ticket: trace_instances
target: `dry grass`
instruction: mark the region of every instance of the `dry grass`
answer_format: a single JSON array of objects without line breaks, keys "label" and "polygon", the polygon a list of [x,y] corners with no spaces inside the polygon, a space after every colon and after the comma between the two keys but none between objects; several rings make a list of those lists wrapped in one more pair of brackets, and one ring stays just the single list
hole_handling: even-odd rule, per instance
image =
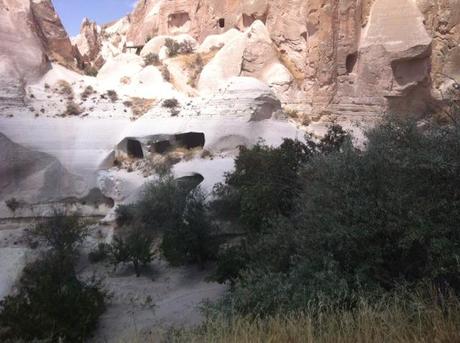
[{"label": "dry grass", "polygon": [[73,116],[80,115],[83,111],[83,110],[79,105],[72,101],[69,101],[67,104],[65,112],[64,111],[63,116]]},{"label": "dry grass", "polygon": [[[393,297],[384,299],[377,304],[371,305],[364,300],[360,302],[356,309],[339,311],[325,305],[320,305],[311,311],[296,315],[287,315],[277,316],[266,319],[253,319],[242,317],[237,317],[230,320],[221,319],[209,321],[201,327],[194,330],[180,330],[164,332],[155,334],[155,339],[138,341],[160,342],[241,343],[285,342],[296,343],[344,343],[367,342],[379,343],[396,342],[460,342],[460,302],[453,296],[441,306],[435,301],[425,301],[417,299],[408,300],[404,297]],[[137,338],[132,338],[131,342],[135,342]]]},{"label": "dry grass", "polygon": [[74,95],[72,86],[67,81],[63,80],[59,80],[56,85],[56,88],[59,93],[59,94],[68,96],[69,97],[73,97],[73,95]]},{"label": "dry grass", "polygon": [[[154,105],[156,101],[153,99],[148,99],[136,97],[132,97],[128,107],[130,107],[133,113],[133,117],[136,119],[148,112]],[[124,103],[127,107],[128,102],[124,102]]]}]

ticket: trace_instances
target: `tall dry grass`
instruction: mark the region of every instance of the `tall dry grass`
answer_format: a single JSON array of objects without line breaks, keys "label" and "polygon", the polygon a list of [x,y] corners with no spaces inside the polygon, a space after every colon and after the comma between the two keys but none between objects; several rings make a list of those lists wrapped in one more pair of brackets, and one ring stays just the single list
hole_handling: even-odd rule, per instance
[{"label": "tall dry grass", "polygon": [[430,342],[449,343],[460,342],[460,303],[456,297],[451,297],[442,301],[438,296],[428,301],[421,297],[403,298],[405,297],[387,297],[376,303],[370,303],[364,299],[360,300],[356,307],[352,310],[337,310],[325,303],[319,304],[301,314],[285,315],[280,315],[263,319],[257,319],[236,316],[230,319],[217,319],[209,320],[199,328],[186,330],[171,330],[157,334],[149,339],[144,338],[139,341],[145,342],[248,343],[276,342],[285,343],[350,343],[371,342],[375,343],[400,342]]}]

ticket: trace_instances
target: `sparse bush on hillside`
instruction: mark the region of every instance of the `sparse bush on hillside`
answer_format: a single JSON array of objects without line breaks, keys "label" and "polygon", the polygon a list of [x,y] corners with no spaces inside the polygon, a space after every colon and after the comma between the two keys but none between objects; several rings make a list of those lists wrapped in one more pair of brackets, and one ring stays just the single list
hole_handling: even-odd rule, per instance
[{"label": "sparse bush on hillside", "polygon": [[77,104],[73,101],[69,101],[63,114],[65,116],[73,116],[80,115],[82,112],[83,114],[83,109]]},{"label": "sparse bush on hillside", "polygon": [[112,102],[116,102],[118,99],[118,95],[116,91],[112,90],[108,90],[107,93],[107,95]]},{"label": "sparse bush on hillside", "polygon": [[98,75],[98,69],[95,67],[91,65],[87,65],[86,67],[85,65],[84,71],[85,75],[95,77]]},{"label": "sparse bush on hillside", "polygon": [[20,202],[15,198],[14,197],[5,201],[6,206],[14,213],[20,206]]},{"label": "sparse bush on hillside", "polygon": [[170,57],[174,57],[178,55],[179,54],[188,54],[193,52],[193,46],[191,42],[187,40],[185,40],[181,42],[177,42],[176,40],[169,38],[168,37],[165,41],[165,46],[166,46],[168,50],[168,54]]},{"label": "sparse bush on hillside", "polygon": [[94,88],[90,85],[89,84],[81,94],[81,96],[80,96],[82,100],[86,101],[89,97],[90,96],[95,93],[95,92]]},{"label": "sparse bush on hillside", "polygon": [[66,96],[73,97],[73,89],[69,82],[68,82],[64,80],[59,80],[57,83],[57,88],[59,93]]},{"label": "sparse bush on hillside", "polygon": [[162,103],[162,107],[169,108],[175,108],[179,106],[179,104],[178,100],[174,98],[169,98],[171,99],[165,99]]},{"label": "sparse bush on hillside", "polygon": [[130,107],[133,113],[134,118],[138,118],[145,114],[146,113],[152,108],[155,103],[155,99],[148,99],[136,97],[132,97],[129,101],[125,101],[124,104],[125,106]]},{"label": "sparse bush on hillside", "polygon": [[156,66],[160,65],[160,60],[158,54],[154,53],[149,53],[143,57],[145,66],[151,65]]},{"label": "sparse bush on hillside", "polygon": [[187,82],[188,85],[192,87],[196,87],[200,76],[202,71],[204,67],[204,62],[202,56],[199,54],[195,54],[193,55],[189,55],[190,59],[186,62],[186,66],[190,73],[189,78]]},{"label": "sparse bush on hillside", "polygon": [[160,70],[163,78],[165,81],[170,82],[171,80],[171,75],[169,70],[167,66],[165,65],[163,65]]}]

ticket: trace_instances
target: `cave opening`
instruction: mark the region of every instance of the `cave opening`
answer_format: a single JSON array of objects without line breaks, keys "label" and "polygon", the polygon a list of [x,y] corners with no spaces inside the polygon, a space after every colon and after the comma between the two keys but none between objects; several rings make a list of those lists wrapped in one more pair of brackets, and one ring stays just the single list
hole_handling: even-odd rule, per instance
[{"label": "cave opening", "polygon": [[225,20],[224,18],[220,18],[218,21],[218,25],[220,28],[224,28],[225,26]]},{"label": "cave opening", "polygon": [[176,13],[170,14],[168,18],[168,27],[170,28],[174,27],[176,28],[180,28],[182,27],[191,20],[188,12],[176,12]]},{"label": "cave opening", "polygon": [[352,73],[355,67],[357,61],[358,55],[356,51],[355,53],[349,54],[346,58],[346,70],[348,74]]},{"label": "cave opening", "polygon": [[168,140],[162,140],[164,141],[159,141],[151,144],[151,146],[150,151],[153,152],[161,154],[163,154],[165,153],[172,148],[172,145],[170,141]]},{"label": "cave opening", "polygon": [[133,158],[137,158],[141,159],[145,157],[144,156],[142,146],[140,142],[134,139],[127,139],[127,153],[129,157]]},{"label": "cave opening", "polygon": [[204,147],[205,143],[205,137],[204,133],[198,132],[187,132],[189,133],[177,134],[174,136],[175,142],[177,147],[180,147],[188,149],[200,148]]}]

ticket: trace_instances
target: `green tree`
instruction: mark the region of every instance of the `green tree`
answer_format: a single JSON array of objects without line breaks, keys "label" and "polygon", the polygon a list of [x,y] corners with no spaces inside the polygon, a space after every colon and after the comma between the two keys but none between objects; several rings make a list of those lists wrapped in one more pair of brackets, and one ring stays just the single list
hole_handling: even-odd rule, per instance
[{"label": "green tree", "polygon": [[162,253],[171,264],[176,265],[180,265],[190,263],[197,263],[202,266],[207,261],[214,259],[216,256],[218,247],[215,235],[215,229],[209,217],[205,197],[200,188],[197,188],[191,192],[187,198],[182,220],[175,226],[170,228],[164,232],[162,240],[161,249]]},{"label": "green tree", "polygon": [[116,266],[122,263],[132,263],[137,277],[139,277],[141,273],[141,267],[150,264],[154,258],[153,245],[154,241],[150,233],[140,229],[134,229],[129,232],[125,238],[119,237],[115,237],[110,249],[110,254],[112,259],[112,263]]}]

